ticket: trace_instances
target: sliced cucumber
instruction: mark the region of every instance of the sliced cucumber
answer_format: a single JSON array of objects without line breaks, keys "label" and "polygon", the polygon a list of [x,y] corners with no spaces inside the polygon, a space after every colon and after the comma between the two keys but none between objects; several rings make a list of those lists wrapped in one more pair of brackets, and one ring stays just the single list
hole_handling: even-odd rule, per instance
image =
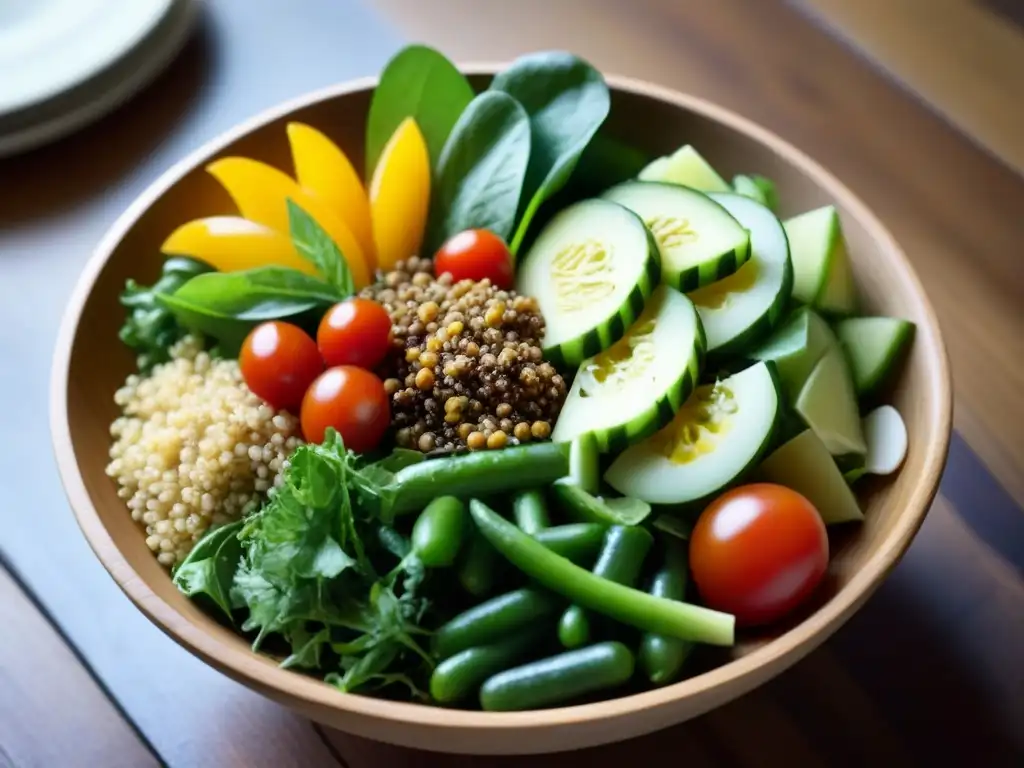
[{"label": "sliced cucumber", "polygon": [[568,441],[591,431],[601,451],[618,450],[653,433],[669,421],[693,390],[702,366],[706,342],[695,308],[687,298],[673,289],[663,285],[654,291],[639,319],[617,343],[580,365],[552,434],[554,441]]},{"label": "sliced cucumber", "polygon": [[790,297],[793,277],[785,231],[781,223],[767,207],[749,198],[731,193],[708,195],[723,207],[751,234],[751,257],[735,274],[690,293],[689,297],[696,306],[706,333],[709,351],[721,355],[735,353],[770,333],[778,323]]},{"label": "sliced cucumber", "polygon": [[896,471],[905,459],[908,447],[908,434],[903,419],[895,408],[889,405],[883,405],[870,412],[862,421],[862,427],[867,448],[864,465],[844,473],[847,481],[852,483],[864,474],[887,475]]},{"label": "sliced cucumber", "polygon": [[850,455],[862,458],[866,450],[852,379],[844,353],[837,343],[830,346],[811,373],[797,397],[794,408],[837,460],[847,460]]},{"label": "sliced cucumber", "polygon": [[837,343],[832,330],[822,318],[807,307],[800,307],[793,312],[772,335],[747,354],[750,358],[761,360],[771,360],[776,363],[787,402],[793,404],[815,366],[828,349]]},{"label": "sliced cucumber", "polygon": [[650,234],[636,214],[621,206],[605,200],[596,199],[576,203],[555,216],[540,233],[518,271],[515,289],[522,294],[535,297],[547,324],[543,341],[545,357],[557,366],[574,366],[615,342],[636,319],[660,278],[659,252]]},{"label": "sliced cucumber", "polygon": [[754,174],[752,175],[738,175],[733,178],[732,188],[735,193],[749,197],[765,206],[774,212],[778,209],[778,197],[776,187],[771,180],[763,176]]},{"label": "sliced cucumber", "polygon": [[720,205],[704,194],[688,187],[652,182],[626,182],[605,192],[603,196],[636,212],[653,234],[660,250],[663,281],[684,293],[714,282],[733,273],[748,260],[750,253],[750,234]]},{"label": "sliced cucumber", "polygon": [[761,464],[756,473],[759,479],[789,487],[806,497],[816,508],[826,524],[834,524],[864,519],[856,499],[825,445],[813,431],[808,429],[785,443],[777,449]]},{"label": "sliced cucumber", "polygon": [[915,324],[902,319],[883,317],[859,317],[840,320],[835,327],[835,332],[846,354],[851,367],[855,388],[859,396],[866,397],[875,394],[888,379],[901,360],[914,335]]},{"label": "sliced cucumber", "polygon": [[781,408],[777,377],[773,364],[761,362],[714,384],[699,387],[680,410],[669,425],[651,437],[627,449],[615,459],[603,477],[619,493],[655,504],[682,504],[709,497],[741,478],[759,462],[770,443]]},{"label": "sliced cucumber", "polygon": [[730,190],[729,185],[691,145],[685,145],[674,153],[654,160],[641,170],[638,177],[641,181],[664,182],[682,185],[706,192],[726,192]]},{"label": "sliced cucumber", "polygon": [[856,292],[839,216],[835,207],[830,205],[810,211],[787,220],[784,224],[789,241],[794,271],[794,298],[828,313],[844,315],[851,314],[857,309]]}]

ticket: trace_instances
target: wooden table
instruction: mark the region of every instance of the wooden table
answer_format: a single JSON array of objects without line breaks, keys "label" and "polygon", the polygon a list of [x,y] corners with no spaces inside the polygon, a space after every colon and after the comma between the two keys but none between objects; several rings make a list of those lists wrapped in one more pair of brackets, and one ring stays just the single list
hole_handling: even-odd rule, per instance
[{"label": "wooden table", "polygon": [[[964,134],[918,99],[833,36],[828,13],[810,17],[842,2],[784,4],[758,0],[520,0],[516,2],[382,0],[374,10],[354,0],[306,0],[286,6],[278,0],[210,0],[198,36],[161,80],[114,115],[58,145],[0,164],[0,387],[7,405],[0,465],[0,766],[397,766],[554,765],[566,756],[526,760],[454,758],[396,749],[321,729],[219,675],[170,642],[129,604],[93,557],[67,509],[53,464],[45,421],[49,357],[63,302],[92,246],[128,201],[176,158],[258,109],[320,85],[375,72],[404,39],[424,39],[462,60],[505,58],[536,47],[569,47],[611,72],[633,75],[712,98],[766,124],[832,169],[878,212],[913,260],[942,320],[956,379],[956,433],[938,501],[904,560],[867,606],[825,646],[765,687],[700,719],[643,739],[576,754],[579,764],[724,765],[908,765],[972,759],[985,766],[1020,764],[1024,756],[1024,295],[1024,182],[997,143]],[[1008,120],[1020,120],[1024,93],[1018,69],[996,74],[1017,98],[1007,100]],[[969,70],[954,87],[972,89]],[[1018,133],[1013,158],[1024,145]]]}]

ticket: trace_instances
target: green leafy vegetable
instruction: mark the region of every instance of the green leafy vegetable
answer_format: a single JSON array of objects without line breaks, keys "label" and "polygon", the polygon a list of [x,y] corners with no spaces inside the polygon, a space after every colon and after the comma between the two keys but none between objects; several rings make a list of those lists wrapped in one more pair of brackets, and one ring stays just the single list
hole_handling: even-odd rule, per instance
[{"label": "green leafy vegetable", "polygon": [[432,169],[436,166],[443,147],[457,120],[474,96],[473,89],[463,75],[449,60],[436,50],[422,45],[412,45],[403,49],[388,62],[374,91],[369,111],[366,135],[366,178],[371,179],[382,150],[402,121],[409,117],[414,118],[426,142]]},{"label": "green leafy vegetable", "polygon": [[289,198],[287,202],[291,238],[297,251],[317,268],[324,280],[338,291],[341,297],[350,297],[355,291],[354,282],[346,258],[329,234],[304,210]]},{"label": "green leafy vegetable", "polygon": [[343,298],[338,290],[324,282],[293,269],[282,267],[261,267],[253,269],[226,273],[210,272],[193,277],[172,293],[158,293],[156,297],[160,305],[170,311],[182,326],[220,340],[226,349],[236,349],[252,327],[262,321],[294,317],[315,308],[325,308]]},{"label": "green leafy vegetable", "polygon": [[490,91],[476,97],[465,110],[452,130],[439,159],[436,184],[432,195],[429,226],[424,251],[432,254],[446,239],[459,232],[471,228],[485,228],[506,239],[512,232],[529,162],[531,142],[529,119],[523,107],[513,98],[502,92]]},{"label": "green leafy vegetable", "polygon": [[233,606],[230,596],[233,579],[241,558],[242,546],[238,536],[243,522],[237,521],[212,530],[196,543],[184,561],[174,570],[173,582],[183,594],[195,598],[201,595],[211,600],[230,620]]},{"label": "green leafy vegetable", "polygon": [[129,310],[118,335],[122,342],[137,352],[137,368],[144,373],[149,372],[153,366],[169,360],[169,348],[187,332],[179,323],[174,314],[157,300],[157,295],[163,293],[173,293],[192,277],[210,271],[211,267],[205,263],[186,257],[172,257],[165,260],[160,277],[152,286],[143,286],[129,279],[120,298],[121,304]]},{"label": "green leafy vegetable", "polygon": [[523,56],[494,78],[490,90],[507,93],[521,104],[529,116],[531,132],[530,156],[520,207],[519,223],[510,244],[511,252],[516,253],[537,210],[543,202],[566,184],[582,153],[606,118],[610,108],[609,91],[601,74],[584,60],[563,51],[548,51]]}]

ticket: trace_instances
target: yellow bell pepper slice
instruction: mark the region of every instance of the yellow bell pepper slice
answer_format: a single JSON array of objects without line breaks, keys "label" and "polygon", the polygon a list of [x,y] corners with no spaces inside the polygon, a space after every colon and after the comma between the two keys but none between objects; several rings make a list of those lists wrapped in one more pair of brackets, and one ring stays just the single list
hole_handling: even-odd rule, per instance
[{"label": "yellow bell pepper slice", "polygon": [[291,149],[296,179],[299,185],[319,198],[346,223],[359,242],[368,262],[373,263],[375,247],[373,240],[369,203],[362,181],[347,157],[336,144],[319,131],[303,123],[292,122],[287,124],[286,129]]},{"label": "yellow bell pepper slice", "polygon": [[287,236],[289,232],[289,225],[286,200],[290,198],[314,218],[334,241],[346,259],[357,289],[369,285],[370,271],[361,247],[349,228],[320,198],[302,188],[286,174],[262,162],[242,157],[227,157],[209,164],[205,169],[220,182],[234,201],[242,217],[271,228]]},{"label": "yellow bell pepper slice", "polygon": [[408,117],[398,127],[383,150],[373,175],[369,190],[369,196],[378,267],[383,270],[391,269],[399,261],[419,253],[426,224],[430,191],[430,171],[429,156],[423,135],[413,119]]},{"label": "yellow bell pepper slice", "polygon": [[298,254],[289,237],[265,226],[237,216],[215,216],[190,221],[180,226],[171,233],[160,248],[164,254],[187,256],[204,261],[218,271],[229,272],[267,266],[282,266],[292,268],[312,276],[319,276],[318,272],[312,263]]}]

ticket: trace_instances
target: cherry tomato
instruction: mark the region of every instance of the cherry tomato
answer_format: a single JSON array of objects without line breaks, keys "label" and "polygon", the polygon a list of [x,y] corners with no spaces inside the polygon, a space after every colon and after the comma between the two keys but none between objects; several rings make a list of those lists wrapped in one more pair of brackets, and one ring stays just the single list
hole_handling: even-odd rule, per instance
[{"label": "cherry tomato", "polygon": [[240,351],[239,361],[244,380],[252,391],[276,409],[285,409],[297,412],[308,386],[323,370],[324,366],[315,342],[308,334],[296,325],[279,321],[270,321],[256,326],[247,336]]},{"label": "cherry tomato", "polygon": [[322,443],[327,427],[333,427],[340,435],[346,447],[360,453],[372,450],[379,442],[390,424],[390,412],[388,399],[382,380],[371,372],[359,367],[346,365],[329,368],[313,381],[303,399],[300,418],[303,434],[307,442]]},{"label": "cherry tomato", "polygon": [[701,596],[708,607],[735,614],[738,626],[765,625],[794,609],[814,591],[827,569],[829,554],[828,541],[823,521],[813,505],[799,493],[780,485],[762,483],[738,487],[720,496],[703,511],[691,535],[689,549],[692,574]]},{"label": "cherry tomato", "polygon": [[455,235],[442,245],[435,256],[434,263],[436,276],[449,272],[455,282],[466,279],[478,281],[488,278],[497,288],[510,289],[513,283],[512,257],[507,246],[496,234],[484,229],[465,230]]},{"label": "cherry tomato", "polygon": [[391,320],[386,310],[377,302],[361,298],[352,298],[335,305],[325,314],[320,323],[317,334],[317,344],[326,366],[353,365],[371,369],[382,361],[390,345]]}]

